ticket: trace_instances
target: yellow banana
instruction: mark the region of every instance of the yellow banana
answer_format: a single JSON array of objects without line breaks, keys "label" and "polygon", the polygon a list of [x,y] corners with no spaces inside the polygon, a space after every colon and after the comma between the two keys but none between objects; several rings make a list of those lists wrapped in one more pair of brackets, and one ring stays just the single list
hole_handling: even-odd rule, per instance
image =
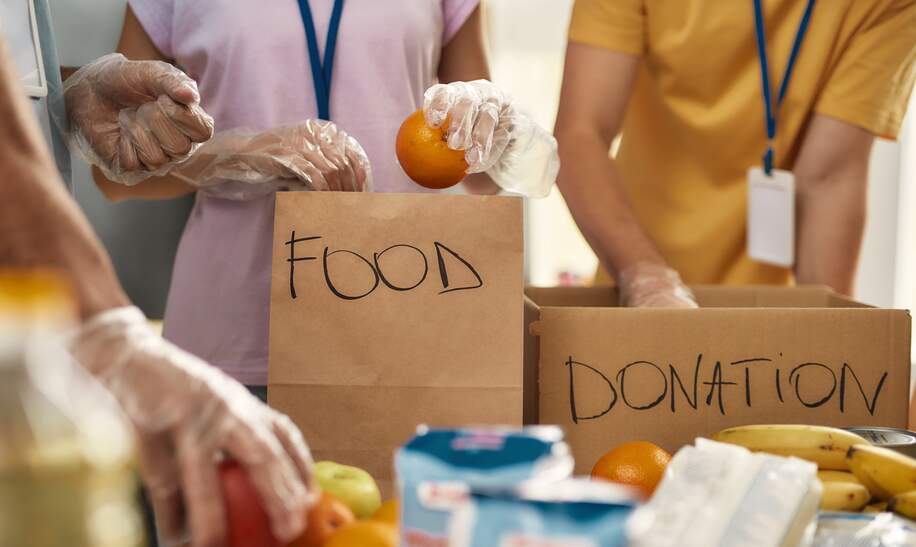
[{"label": "yellow banana", "polygon": [[853,474],[845,471],[825,470],[818,470],[818,477],[822,483],[835,482],[858,484],[864,486],[860,480]]},{"label": "yellow banana", "polygon": [[871,497],[870,493],[863,485],[849,482],[827,482],[823,484],[823,492],[820,506],[821,510],[830,511],[858,511],[865,507]]},{"label": "yellow banana", "polygon": [[862,510],[863,513],[880,513],[884,512],[888,510],[888,503],[883,501],[879,501],[865,506]]},{"label": "yellow banana", "polygon": [[714,435],[712,440],[743,446],[753,451],[764,452],[781,456],[794,456],[816,463],[820,469],[845,471],[849,470],[845,455],[851,446],[869,443],[863,438],[850,432],[830,427],[803,425],[752,425],[726,429]]},{"label": "yellow banana", "polygon": [[893,497],[888,501],[887,509],[906,517],[912,519],[916,520],[916,491],[912,491],[906,493],[900,494]]},{"label": "yellow banana", "polygon": [[851,448],[848,452],[847,459],[851,470],[871,492],[873,496],[881,500],[886,500],[890,497],[916,490],[916,460],[885,448],[867,445],[859,445]]}]

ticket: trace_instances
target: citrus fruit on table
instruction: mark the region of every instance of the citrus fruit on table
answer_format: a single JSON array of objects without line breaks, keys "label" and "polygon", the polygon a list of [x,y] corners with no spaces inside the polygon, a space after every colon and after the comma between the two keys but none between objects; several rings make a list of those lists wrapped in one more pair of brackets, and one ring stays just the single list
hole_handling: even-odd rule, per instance
[{"label": "citrus fruit on table", "polygon": [[601,457],[590,472],[592,478],[628,485],[638,490],[646,499],[650,497],[662,479],[666,468],[671,459],[671,455],[663,449],[649,442],[641,441],[622,443]]},{"label": "citrus fruit on table", "polygon": [[328,492],[323,492],[319,500],[309,511],[307,517],[307,527],[305,532],[302,536],[290,543],[287,547],[321,547],[340,529],[355,522],[355,517],[349,507]]},{"label": "citrus fruit on table", "polygon": [[339,530],[323,545],[327,547],[397,547],[399,539],[397,529],[389,524],[372,520],[355,522]]},{"label": "citrus fruit on table", "polygon": [[383,522],[397,526],[399,519],[399,502],[397,498],[386,500],[372,517],[372,520]]},{"label": "citrus fruit on table", "polygon": [[398,133],[396,143],[396,151],[399,162],[407,175],[419,185],[433,189],[444,189],[455,185],[465,178],[468,167],[463,151],[449,149],[447,142],[447,119],[442,127],[434,128],[427,125],[422,109],[409,116],[403,123]]}]

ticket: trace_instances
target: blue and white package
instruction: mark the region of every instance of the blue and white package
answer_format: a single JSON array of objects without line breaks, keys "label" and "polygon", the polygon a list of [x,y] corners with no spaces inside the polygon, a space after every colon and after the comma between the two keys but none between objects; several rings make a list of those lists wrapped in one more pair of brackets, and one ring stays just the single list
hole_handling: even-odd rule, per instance
[{"label": "blue and white package", "polygon": [[448,526],[454,510],[468,501],[471,491],[507,491],[530,481],[556,481],[569,477],[574,464],[568,447],[562,440],[563,434],[559,428],[538,426],[523,428],[419,429],[416,436],[397,452],[396,468],[401,499],[401,547],[447,546],[448,542]]},{"label": "blue and white package", "polygon": [[520,488],[516,493],[494,494],[472,493],[470,501],[457,510],[450,526],[449,547],[623,547],[627,545],[626,523],[636,503],[633,491],[615,485],[581,479],[570,479],[555,483],[535,485]]}]

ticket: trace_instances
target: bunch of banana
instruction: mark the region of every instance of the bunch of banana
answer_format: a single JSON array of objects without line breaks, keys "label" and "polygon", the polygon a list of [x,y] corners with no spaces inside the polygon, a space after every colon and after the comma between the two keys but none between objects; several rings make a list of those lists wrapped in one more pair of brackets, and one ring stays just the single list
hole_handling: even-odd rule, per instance
[{"label": "bunch of banana", "polygon": [[756,452],[762,452],[782,456],[793,456],[813,462],[822,470],[850,471],[846,458],[847,453],[852,446],[869,442],[856,434],[836,428],[806,425],[752,425],[725,429],[714,435],[712,439],[721,442],[742,446]]},{"label": "bunch of banana", "polygon": [[888,449],[871,445],[867,440],[847,431],[828,427],[801,425],[753,425],[724,429],[711,438],[716,441],[739,445],[754,451],[783,456],[793,456],[818,464],[818,476],[823,486],[821,509],[832,511],[896,512],[916,521],[916,460]]},{"label": "bunch of banana", "polygon": [[887,502],[887,509],[912,519],[916,519],[916,459],[904,455],[888,449],[867,445],[860,445],[850,449],[847,458],[853,472],[868,488],[874,498]]}]

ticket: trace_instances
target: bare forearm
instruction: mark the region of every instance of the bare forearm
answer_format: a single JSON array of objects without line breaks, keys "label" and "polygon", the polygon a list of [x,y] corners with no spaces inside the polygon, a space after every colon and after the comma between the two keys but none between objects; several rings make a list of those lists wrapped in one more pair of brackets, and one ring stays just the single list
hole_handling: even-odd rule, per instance
[{"label": "bare forearm", "polygon": [[55,269],[63,273],[76,291],[81,315],[86,318],[105,309],[126,305],[128,301],[118,282],[111,263],[81,212],[64,188],[56,169],[12,70],[12,63],[4,43],[0,39],[0,182],[0,264],[6,267]]},{"label": "bare forearm", "polygon": [[557,135],[560,146],[561,167],[558,184],[568,206],[580,229],[603,265],[610,271],[616,273],[638,263],[652,263],[665,264],[663,259],[648,236],[643,230],[629,205],[615,162],[608,154],[608,147],[597,132],[592,134],[584,130],[564,130],[559,127]]},{"label": "bare forearm", "polygon": [[864,230],[866,215],[866,185],[863,179],[852,177],[816,183],[799,180],[799,224],[796,275],[799,284],[811,284],[826,285],[843,294],[851,294],[853,287]]}]

